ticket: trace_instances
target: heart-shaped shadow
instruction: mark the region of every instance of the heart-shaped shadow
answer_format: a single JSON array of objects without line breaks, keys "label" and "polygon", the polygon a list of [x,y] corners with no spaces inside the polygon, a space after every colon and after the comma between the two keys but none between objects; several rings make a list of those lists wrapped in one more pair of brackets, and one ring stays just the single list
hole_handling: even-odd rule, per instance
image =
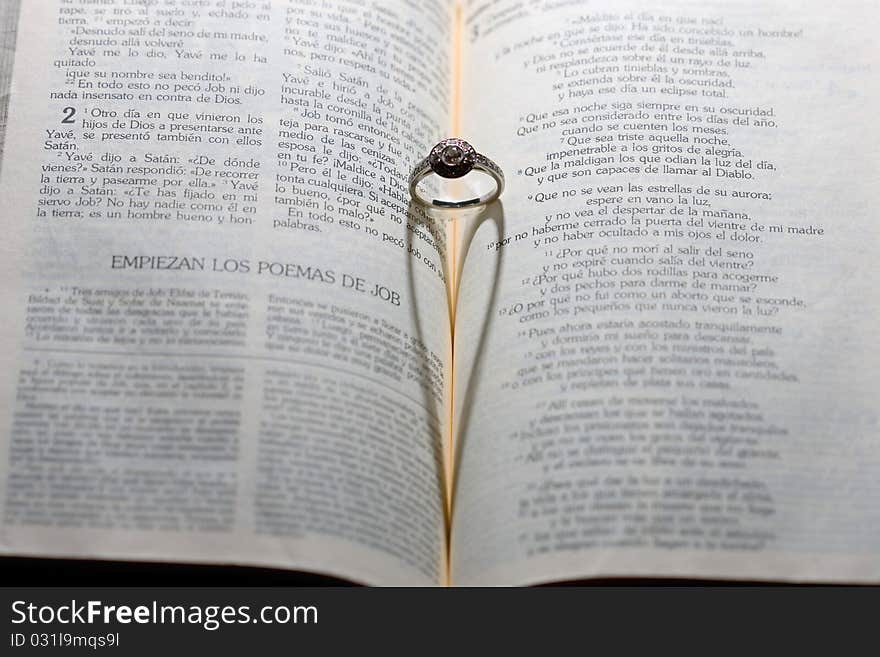
[{"label": "heart-shaped shadow", "polygon": [[[492,274],[484,283],[489,287],[483,317],[468,316],[470,330],[479,336],[468,364],[457,362],[455,340],[452,344],[452,368],[447,385],[456,383],[452,409],[460,408],[456,423],[454,410],[449,421],[453,424],[451,438],[444,458],[444,436],[433,449],[447,468],[447,476],[443,476],[443,468],[439,469],[439,489],[443,495],[448,537],[456,496],[458,471],[468,436],[467,430],[474,405],[474,396],[485,369],[482,363],[492,318],[497,310],[497,299],[503,260],[503,249],[495,249]],[[437,248],[446,281],[449,327],[453,335],[457,313],[457,303],[466,261],[475,237],[482,227],[488,225],[494,226],[495,240],[502,241],[505,226],[503,206],[499,200],[486,206],[468,209],[446,210],[426,208],[414,202],[409,203],[409,220],[428,230]],[[413,313],[417,335],[421,341],[423,337],[422,314],[418,312],[419,298],[416,287],[413,258],[408,258],[409,292],[415,308]],[[413,231],[407,231],[407,249],[412,249],[414,237]],[[455,237],[451,245],[447,237],[451,228]],[[465,374],[459,370],[465,365],[469,371]],[[435,400],[426,398],[426,403],[435,405]],[[481,321],[479,328],[472,325],[475,321]]]}]

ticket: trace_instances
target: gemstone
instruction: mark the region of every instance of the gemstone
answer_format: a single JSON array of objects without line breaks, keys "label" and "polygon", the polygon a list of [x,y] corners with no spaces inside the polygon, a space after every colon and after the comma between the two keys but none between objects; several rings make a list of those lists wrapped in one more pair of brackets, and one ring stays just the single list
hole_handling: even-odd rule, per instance
[{"label": "gemstone", "polygon": [[446,165],[451,167],[459,165],[464,160],[464,152],[462,148],[456,145],[447,145],[443,150],[441,156],[441,161]]}]

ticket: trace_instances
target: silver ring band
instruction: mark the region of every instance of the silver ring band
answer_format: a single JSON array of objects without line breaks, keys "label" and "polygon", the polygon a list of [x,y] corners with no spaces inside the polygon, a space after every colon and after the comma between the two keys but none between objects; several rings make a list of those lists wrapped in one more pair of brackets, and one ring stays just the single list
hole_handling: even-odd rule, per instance
[{"label": "silver ring band", "polygon": [[[487,157],[478,152],[466,141],[455,138],[442,140],[432,148],[431,153],[415,166],[409,178],[409,189],[411,197],[423,205],[438,208],[460,208],[477,206],[491,203],[500,196],[504,188],[504,175],[500,167]],[[450,179],[463,177],[474,170],[483,171],[496,182],[493,189],[478,197],[461,200],[439,199],[426,197],[418,187],[419,183],[431,174]]]}]

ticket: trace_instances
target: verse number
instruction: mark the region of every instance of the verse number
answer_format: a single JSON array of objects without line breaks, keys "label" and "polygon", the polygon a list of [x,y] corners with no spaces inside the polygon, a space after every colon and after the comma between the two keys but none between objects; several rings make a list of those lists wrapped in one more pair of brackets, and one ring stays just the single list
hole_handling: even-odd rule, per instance
[{"label": "verse number", "polygon": [[67,107],[63,109],[64,116],[61,121],[62,124],[70,124],[75,123],[74,117],[76,113],[76,109],[72,107]]}]

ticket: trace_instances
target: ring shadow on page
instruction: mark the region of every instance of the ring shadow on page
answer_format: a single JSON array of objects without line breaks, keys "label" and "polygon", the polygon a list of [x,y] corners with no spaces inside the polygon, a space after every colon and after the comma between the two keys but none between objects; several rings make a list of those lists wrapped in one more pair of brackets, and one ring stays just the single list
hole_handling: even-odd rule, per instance
[{"label": "ring shadow on page", "polygon": [[[426,209],[412,199],[407,210],[407,222],[411,225],[425,229],[430,235],[441,264],[444,285],[448,280],[448,273],[446,265],[447,249],[445,232],[446,224],[446,214],[441,212],[437,217],[426,214]],[[412,300],[410,314],[415,327],[416,337],[420,343],[425,344],[425,334],[421,318],[420,306],[437,302],[419,297],[416,281],[416,268],[423,265],[414,263],[415,231],[407,228],[405,237],[406,249],[404,253],[407,263],[408,296]],[[438,431],[435,435],[430,449],[436,464],[436,482],[444,515],[445,528],[448,533],[449,519],[446,501],[448,492],[444,475],[443,442],[442,432]],[[432,394],[430,382],[418,382],[421,390],[425,407],[429,409],[437,408],[437,403]]]},{"label": "ring shadow on page", "polygon": [[[466,260],[475,236],[483,225],[494,225],[494,239],[501,240],[504,234],[504,214],[502,202],[497,200],[487,206],[453,211],[427,209],[413,201],[409,207],[409,220],[428,229],[437,246],[447,284],[450,325],[450,331],[458,310],[453,305],[457,300]],[[455,505],[456,478],[465,444],[465,439],[473,405],[473,398],[484,369],[482,361],[492,317],[496,310],[498,290],[502,267],[502,249],[495,249],[494,254],[495,262],[491,277],[485,283],[489,290],[481,327],[470,327],[479,335],[466,377],[456,376],[458,380],[464,382],[461,391],[456,393],[456,406],[461,409],[457,426],[453,427],[452,482],[446,482],[440,469],[440,488],[445,500],[448,496]],[[454,271],[449,271],[447,255],[446,228],[451,221],[461,222],[460,241]],[[418,338],[423,341],[423,332],[419,313],[417,308],[419,300],[416,291],[413,258],[408,256],[409,293],[415,307],[413,313]],[[426,404],[434,403],[427,387],[422,386]],[[413,246],[413,231],[407,231],[408,252]],[[442,436],[435,448],[442,464]],[[452,519],[451,509],[447,509],[448,514],[447,523]]]}]

